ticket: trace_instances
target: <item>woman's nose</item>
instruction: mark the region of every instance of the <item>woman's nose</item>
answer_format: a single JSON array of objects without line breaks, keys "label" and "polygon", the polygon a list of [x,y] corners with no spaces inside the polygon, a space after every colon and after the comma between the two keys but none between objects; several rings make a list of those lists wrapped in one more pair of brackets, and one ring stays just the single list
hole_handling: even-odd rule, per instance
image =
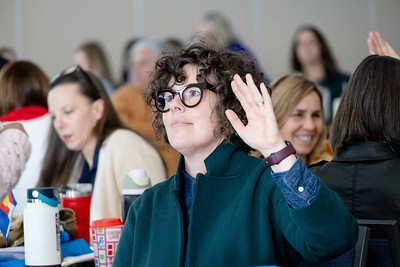
[{"label": "woman's nose", "polygon": [[59,130],[63,128],[64,127],[64,123],[62,119],[58,117],[56,117],[55,119],[54,117],[53,124],[54,128],[57,130]]},{"label": "woman's nose", "polygon": [[171,102],[170,103],[170,110],[173,111],[182,111],[184,108],[184,106],[179,95],[180,94],[176,94],[173,98]]},{"label": "woman's nose", "polygon": [[316,125],[315,127],[315,122],[311,116],[306,116],[303,122],[303,128],[310,130],[311,130],[315,129]]}]

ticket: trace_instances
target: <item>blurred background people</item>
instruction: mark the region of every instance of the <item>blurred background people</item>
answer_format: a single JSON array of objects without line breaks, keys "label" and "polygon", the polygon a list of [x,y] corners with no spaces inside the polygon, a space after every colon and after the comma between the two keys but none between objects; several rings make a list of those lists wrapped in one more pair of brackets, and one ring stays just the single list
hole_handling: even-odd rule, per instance
[{"label": "blurred background people", "polygon": [[0,72],[0,121],[9,123],[12,122],[20,122],[23,126],[29,137],[31,143],[32,149],[31,155],[20,179],[13,191],[18,204],[13,215],[21,215],[26,204],[26,189],[36,187],[38,181],[44,155],[46,150],[51,122],[51,119],[48,113],[47,102],[48,85],[49,81],[46,75],[38,65],[28,61],[15,61],[4,66]]},{"label": "blurred background people", "polygon": [[0,122],[0,200],[1,202],[8,192],[14,188],[18,181],[25,167],[25,165],[29,157],[31,150],[29,139],[21,123],[12,123],[4,125]]},{"label": "blurred background people", "polygon": [[293,71],[301,72],[309,79],[318,83],[323,90],[325,118],[329,125],[334,115],[335,107],[336,103],[340,100],[341,95],[345,88],[350,77],[349,75],[340,71],[338,67],[335,59],[324,36],[316,27],[309,25],[305,25],[298,28],[294,35],[291,51],[291,67]]},{"label": "blurred background people", "polygon": [[13,48],[9,47],[4,47],[0,48],[0,57],[4,58],[5,59],[10,62],[16,61],[17,60],[17,56],[16,52]]},{"label": "blurred background people", "polygon": [[[90,212],[90,221],[107,218],[121,217],[121,200],[123,179],[128,172],[134,169],[145,169],[150,177],[152,185],[164,180],[166,176],[164,167],[161,158],[155,149],[137,134],[123,127],[100,80],[95,75],[85,71],[78,66],[71,69],[67,69],[53,79],[49,86],[48,103],[54,129],[63,145],[59,146],[60,141],[56,141],[48,147],[41,175],[41,186],[53,186],[59,184],[67,184],[71,181],[82,183],[91,183],[93,187]],[[63,166],[70,166],[75,164],[76,157],[71,156],[73,153],[83,155],[83,164],[78,177],[70,177],[74,172],[70,169],[63,172]]]},{"label": "blurred background people", "polygon": [[104,50],[101,45],[97,42],[91,41],[83,44],[78,47],[74,55],[74,64],[80,66],[83,70],[88,71],[96,75],[100,79],[108,94],[108,95],[112,95],[115,89],[113,82],[112,74],[106,54]]},{"label": "blurred background people", "polygon": [[400,191],[399,175],[400,171],[400,115],[399,111],[400,101],[400,60],[386,56],[371,55],[364,59],[354,72],[344,93],[336,115],[332,124],[330,136],[332,147],[335,153],[334,159],[330,162],[325,162],[312,166],[311,170],[323,179],[328,186],[338,193],[346,205],[355,217],[359,219],[388,219],[400,221],[400,200],[398,196]]},{"label": "blurred background people", "polygon": [[121,78],[120,76],[119,86],[116,87],[122,86],[122,85],[129,82],[132,82],[132,78],[130,73],[130,69],[131,55],[130,55],[132,48],[137,42],[142,37],[136,37],[128,40],[125,45],[123,50],[122,57]]},{"label": "blurred background people", "polygon": [[271,96],[274,110],[280,131],[284,139],[292,142],[297,154],[307,166],[321,160],[329,160],[333,158],[333,153],[329,145],[327,138],[327,132],[322,105],[322,96],[317,84],[303,76],[302,74],[297,73],[286,75],[272,82],[272,92]]},{"label": "blurred background people", "polygon": [[256,57],[254,55],[251,51],[235,34],[231,24],[227,18],[221,13],[217,12],[210,12],[205,14],[197,24],[195,30],[195,34],[202,38],[200,39],[209,45],[219,48],[226,48],[232,51],[241,52],[252,59],[252,61],[256,66],[258,70],[263,73],[265,82],[269,83],[270,80],[267,75],[257,61]]},{"label": "blurred background people", "polygon": [[180,49],[184,47],[184,45],[183,41],[178,38],[174,37],[168,37],[166,38],[165,39],[165,43],[167,44],[167,48],[170,47],[169,49]]},{"label": "blurred background people", "polygon": [[2,67],[6,65],[9,61],[6,59],[0,56],[0,69],[1,71]]},{"label": "blurred background people", "polygon": [[152,113],[150,108],[146,103],[145,95],[147,91],[150,78],[155,69],[155,63],[159,55],[166,49],[172,48],[161,41],[150,39],[142,38],[133,46],[130,55],[130,76],[133,77],[132,81],[125,84],[118,89],[112,97],[112,103],[117,113],[125,125],[139,134],[157,148],[163,160],[167,170],[168,177],[175,172],[177,163],[179,158],[179,153],[168,144],[163,141],[157,141],[152,124]]},{"label": "blurred background people", "polygon": [[400,57],[397,53],[387,41],[382,38],[379,32],[369,32],[367,42],[370,55],[380,55],[389,56],[393,57],[397,59],[400,59]]}]

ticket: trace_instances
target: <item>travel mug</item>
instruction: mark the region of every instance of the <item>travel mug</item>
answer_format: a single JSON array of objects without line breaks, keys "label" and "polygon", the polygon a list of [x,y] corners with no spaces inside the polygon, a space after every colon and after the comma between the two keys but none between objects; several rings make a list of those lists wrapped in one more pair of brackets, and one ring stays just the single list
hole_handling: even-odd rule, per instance
[{"label": "travel mug", "polygon": [[147,174],[146,170],[142,169],[136,169],[130,171],[124,178],[122,189],[122,200],[121,204],[122,212],[122,218],[123,222],[125,222],[129,209],[132,204],[147,188],[151,187],[151,181]]},{"label": "travel mug", "polygon": [[58,200],[54,195],[54,190],[50,187],[43,188],[33,188],[27,190],[27,197],[28,203],[23,212],[24,230],[25,264],[28,267],[35,266],[50,267],[61,267],[61,257],[59,217]]}]

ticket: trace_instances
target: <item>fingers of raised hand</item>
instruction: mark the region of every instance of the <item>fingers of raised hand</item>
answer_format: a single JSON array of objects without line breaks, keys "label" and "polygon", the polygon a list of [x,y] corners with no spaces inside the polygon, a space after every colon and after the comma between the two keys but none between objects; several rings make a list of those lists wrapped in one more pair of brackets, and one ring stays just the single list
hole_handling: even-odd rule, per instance
[{"label": "fingers of raised hand", "polygon": [[234,92],[238,99],[241,103],[244,109],[247,110],[253,107],[263,107],[264,105],[264,99],[262,95],[255,84],[253,79],[250,74],[247,74],[245,78],[246,82],[245,82],[241,79],[239,75],[235,75],[231,85]]}]

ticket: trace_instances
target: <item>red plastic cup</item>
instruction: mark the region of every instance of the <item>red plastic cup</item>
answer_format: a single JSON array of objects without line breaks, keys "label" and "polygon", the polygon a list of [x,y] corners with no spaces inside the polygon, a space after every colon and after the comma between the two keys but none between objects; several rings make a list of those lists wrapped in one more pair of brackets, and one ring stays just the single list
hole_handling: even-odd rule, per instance
[{"label": "red plastic cup", "polygon": [[[66,191],[60,194],[60,201],[62,207],[72,209],[75,213],[76,224],[75,229],[75,238],[83,238],[90,245],[90,228],[89,230],[90,222],[90,213],[91,185],[89,189],[83,187],[87,184],[78,184],[73,188],[69,189]],[[79,190],[87,190],[85,191],[77,191]]]},{"label": "red plastic cup", "polygon": [[120,218],[107,218],[109,219],[104,219],[93,221],[90,226],[91,231],[92,244],[94,252],[95,258],[95,263],[96,267],[101,267],[112,266],[117,248],[122,231],[123,223]]}]

